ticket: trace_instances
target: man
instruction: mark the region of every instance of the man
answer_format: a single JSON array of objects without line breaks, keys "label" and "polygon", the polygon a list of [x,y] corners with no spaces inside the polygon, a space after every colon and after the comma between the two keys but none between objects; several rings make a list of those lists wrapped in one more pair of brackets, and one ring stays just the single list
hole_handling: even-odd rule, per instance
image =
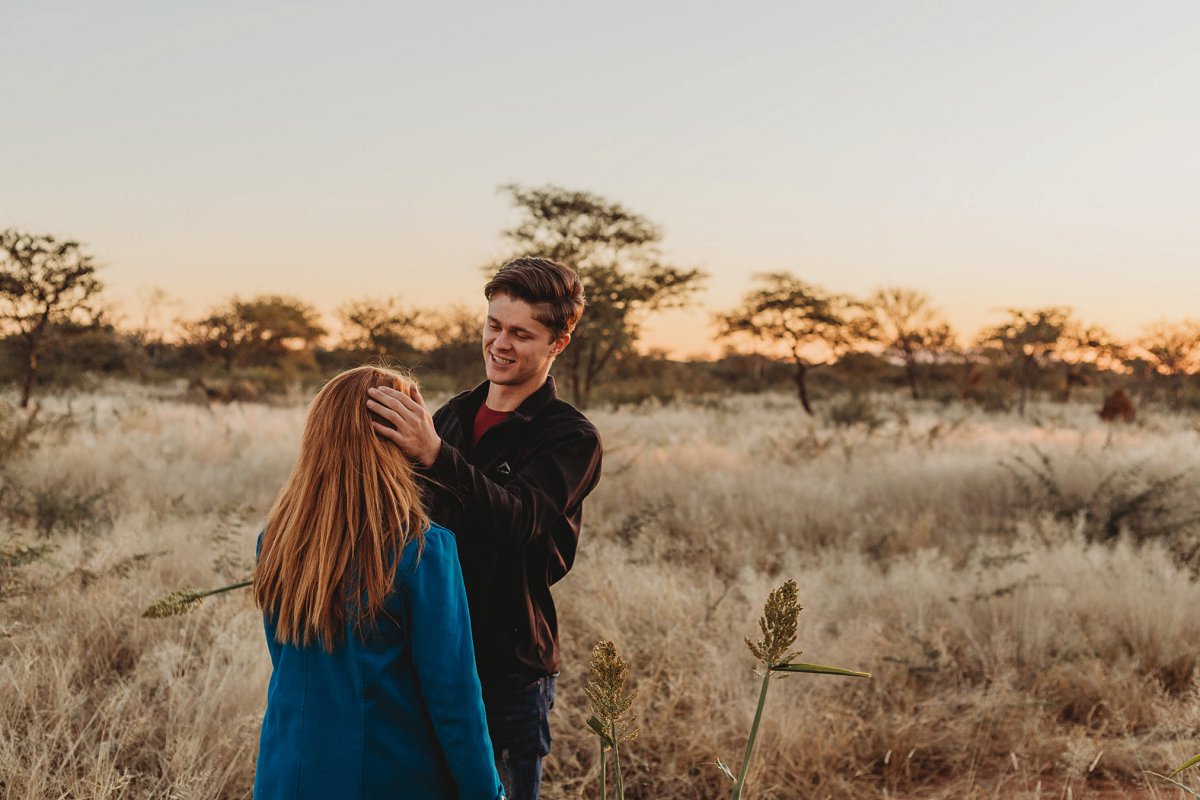
[{"label": "man", "polygon": [[509,798],[520,800],[538,798],[542,759],[550,750],[548,711],[552,707],[559,657],[557,618],[550,588],[568,572],[574,562],[581,521],[581,504],[599,480],[602,448],[598,432],[582,413],[558,397],[548,370],[569,342],[584,306],[583,286],[575,272],[549,259],[526,257],[505,264],[484,288],[489,308],[481,342],[487,380],[473,390],[457,395],[431,416],[415,387],[410,395],[388,389],[372,390],[368,406],[394,426],[375,424],[377,433],[390,439],[423,468],[431,490],[431,518],[455,532],[468,595],[477,662],[497,765]]}]

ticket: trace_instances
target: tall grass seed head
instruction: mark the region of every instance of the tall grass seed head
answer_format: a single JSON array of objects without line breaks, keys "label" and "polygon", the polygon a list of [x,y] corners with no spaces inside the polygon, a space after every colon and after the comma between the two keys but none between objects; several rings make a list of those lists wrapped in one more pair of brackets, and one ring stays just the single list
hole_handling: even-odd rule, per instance
[{"label": "tall grass seed head", "polygon": [[797,638],[799,612],[803,609],[798,602],[798,588],[795,579],[790,579],[781,586],[770,593],[759,621],[762,638],[757,643],[745,638],[749,651],[768,668],[789,662],[800,654],[799,651],[789,652],[789,648],[794,644]]},{"label": "tall grass seed head", "polygon": [[164,596],[145,609],[141,615],[145,618],[162,618],[189,613],[199,606],[207,593],[193,588],[188,588],[174,591]]},{"label": "tall grass seed head", "polygon": [[620,657],[613,642],[606,640],[597,643],[593,649],[589,668],[591,676],[585,690],[595,717],[606,723],[615,723],[621,728],[620,741],[627,741],[637,737],[638,731],[627,732],[633,718],[624,719],[636,697],[636,691],[625,694],[624,685],[628,675],[628,662]]}]

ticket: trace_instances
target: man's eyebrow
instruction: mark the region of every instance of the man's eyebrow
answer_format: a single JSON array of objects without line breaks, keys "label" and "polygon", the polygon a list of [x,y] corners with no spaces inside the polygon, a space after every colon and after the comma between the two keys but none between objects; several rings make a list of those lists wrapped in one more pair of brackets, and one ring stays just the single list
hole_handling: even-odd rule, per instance
[{"label": "man's eyebrow", "polygon": [[[507,327],[514,332],[527,333],[532,334],[533,331],[518,325],[511,325]],[[500,321],[494,317],[489,315],[486,320],[490,323],[493,323],[501,327],[504,327]]]}]

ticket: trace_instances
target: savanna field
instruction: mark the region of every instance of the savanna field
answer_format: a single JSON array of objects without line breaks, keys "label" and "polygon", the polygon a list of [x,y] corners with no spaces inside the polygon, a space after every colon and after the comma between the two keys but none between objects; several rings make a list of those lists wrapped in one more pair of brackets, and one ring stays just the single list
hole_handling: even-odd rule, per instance
[{"label": "savanna field", "polygon": [[[869,671],[870,681],[797,674],[772,684],[745,798],[1175,798],[1183,795],[1146,771],[1164,772],[1200,750],[1200,583],[1200,416],[1149,410],[1133,424],[1103,424],[1090,403],[1031,405],[1026,418],[955,404],[915,403],[892,395],[828,398],[810,420],[790,395],[713,397],[590,412],[606,442],[604,477],[587,504],[578,561],[556,591],[565,654],[545,781],[547,798],[597,798],[597,739],[587,729],[587,656],[596,640],[612,639],[629,663],[640,736],[621,750],[628,798],[727,798],[730,784],[713,761],[738,767],[760,687],[747,645],[768,592],[790,577],[799,584],[801,660]],[[154,620],[139,616],[150,602],[180,586],[215,587],[249,575],[256,533],[296,454],[306,401],[220,405],[186,402],[179,391],[118,385],[89,394],[47,400],[33,420],[0,397],[0,793],[6,798],[249,798],[269,666],[259,615],[244,590],[209,598],[191,615]]]}]

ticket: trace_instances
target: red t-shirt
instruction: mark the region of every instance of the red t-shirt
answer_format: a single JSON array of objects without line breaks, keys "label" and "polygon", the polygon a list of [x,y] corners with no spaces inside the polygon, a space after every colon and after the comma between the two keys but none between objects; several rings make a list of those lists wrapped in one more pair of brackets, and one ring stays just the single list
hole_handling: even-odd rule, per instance
[{"label": "red t-shirt", "polygon": [[512,412],[501,412],[490,409],[484,401],[480,406],[474,419],[471,447],[473,449],[484,434],[493,427],[508,418]]}]

